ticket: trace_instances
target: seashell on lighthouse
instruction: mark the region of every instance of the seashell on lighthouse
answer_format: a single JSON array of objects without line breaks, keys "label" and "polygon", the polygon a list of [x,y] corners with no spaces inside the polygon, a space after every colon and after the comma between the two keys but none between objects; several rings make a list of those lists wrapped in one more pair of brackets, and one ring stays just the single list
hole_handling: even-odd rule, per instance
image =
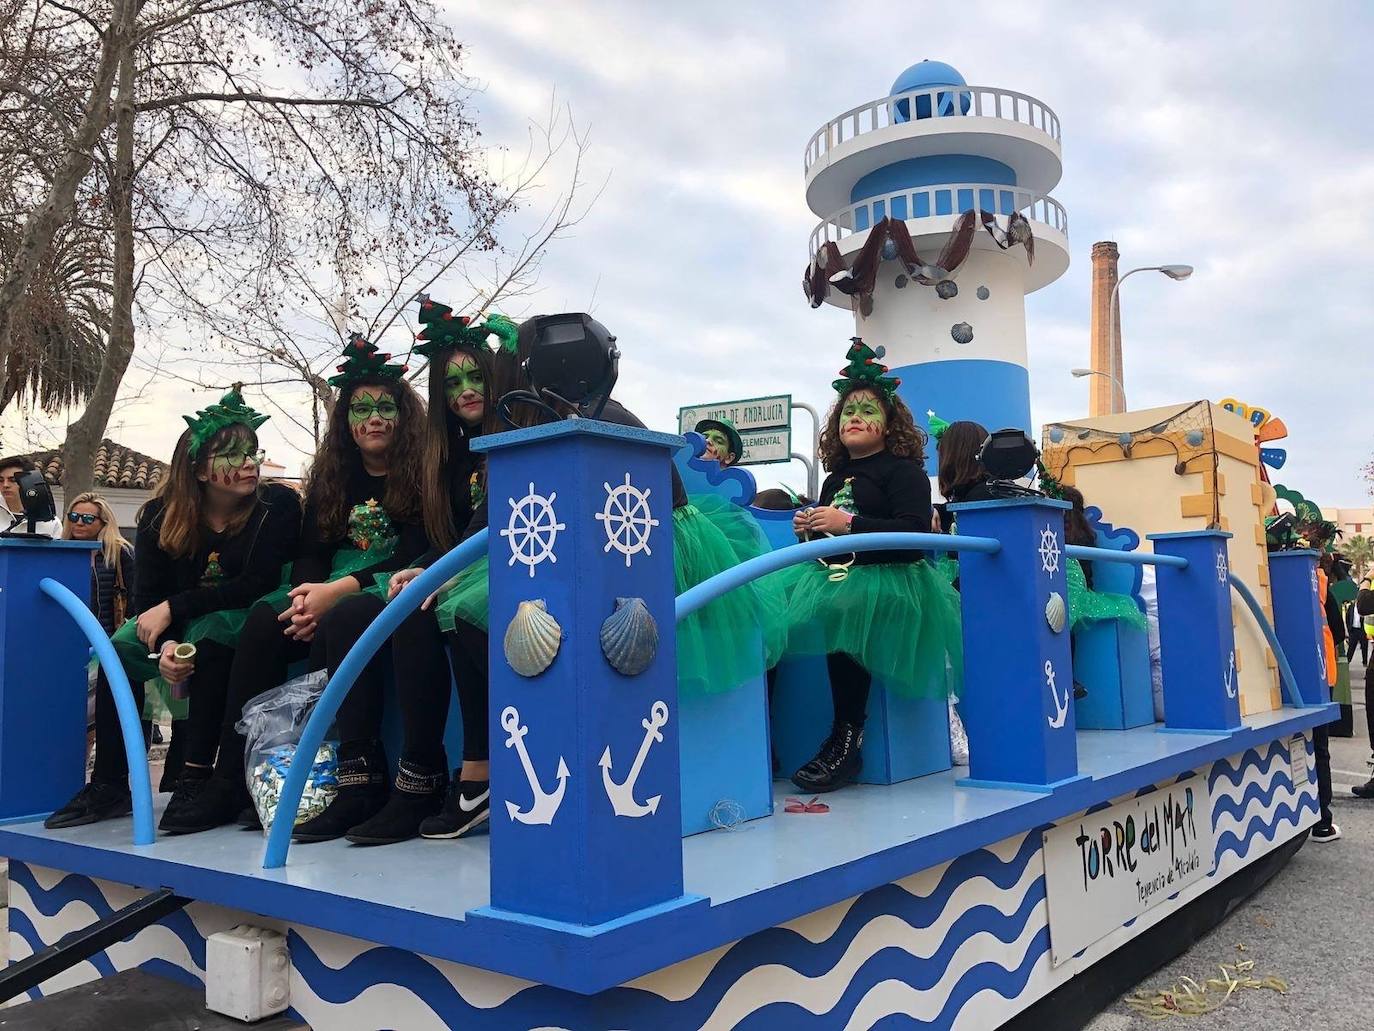
[{"label": "seashell on lighthouse", "polygon": [[603,622],[600,632],[600,643],[607,662],[617,671],[627,676],[635,676],[647,669],[657,652],[658,634],[656,622],[644,601],[637,597],[616,599],[616,609]]},{"label": "seashell on lighthouse", "polygon": [[542,599],[521,601],[504,634],[503,644],[506,660],[513,670],[522,676],[535,678],[552,664],[561,646],[562,630],[556,619],[547,612],[546,604]]},{"label": "seashell on lighthouse", "polygon": [[964,344],[971,342],[973,338],[973,330],[970,324],[966,322],[961,322],[952,326],[950,331],[952,339],[957,343]]},{"label": "seashell on lighthouse", "polygon": [[1061,633],[1066,625],[1067,617],[1066,604],[1064,598],[1057,592],[1051,592],[1045,607],[1045,617],[1048,625],[1054,633]]}]

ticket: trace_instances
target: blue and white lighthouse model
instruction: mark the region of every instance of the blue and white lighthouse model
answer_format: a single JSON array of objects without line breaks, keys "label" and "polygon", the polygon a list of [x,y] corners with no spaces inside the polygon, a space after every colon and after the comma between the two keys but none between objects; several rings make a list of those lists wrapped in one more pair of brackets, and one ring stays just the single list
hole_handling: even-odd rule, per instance
[{"label": "blue and white lighthouse model", "polygon": [[1031,431],[1024,296],[1056,280],[1069,264],[1065,208],[1047,194],[1062,176],[1059,118],[1041,101],[1011,90],[970,85],[947,63],[925,60],[900,73],[887,96],[865,103],[830,120],[812,136],[805,153],[806,200],[822,221],[811,233],[805,288],[813,307],[825,302],[854,309],[858,333],[872,346],[886,348],[884,360],[903,381],[899,392],[923,425],[931,406],[945,419],[974,419],[991,429],[1014,426]]}]

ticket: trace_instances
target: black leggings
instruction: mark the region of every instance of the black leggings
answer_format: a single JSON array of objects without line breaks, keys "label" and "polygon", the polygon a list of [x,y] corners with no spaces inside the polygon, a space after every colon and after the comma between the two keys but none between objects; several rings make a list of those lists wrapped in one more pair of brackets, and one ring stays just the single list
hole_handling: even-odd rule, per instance
[{"label": "black leggings", "polygon": [[1351,661],[1357,648],[1361,651],[1362,664],[1368,666],[1368,653],[1369,643],[1368,638],[1361,627],[1350,631],[1347,646],[1347,662]]},{"label": "black leggings", "polygon": [[443,738],[451,696],[450,671],[457,684],[464,736],[463,759],[466,763],[489,760],[488,691],[488,633],[459,620],[454,632],[441,633],[433,611],[419,610],[409,615],[394,634],[393,663],[404,734],[401,759],[427,770],[448,770]]},{"label": "black leggings", "polygon": [[831,653],[826,655],[835,719],[861,728],[865,722],[872,677],[852,656],[842,653]]},{"label": "black leggings", "polygon": [[[342,599],[322,619],[310,644],[286,637],[283,631],[288,624],[278,621],[279,609],[261,602],[251,610],[240,637],[239,646],[230,677],[228,700],[218,732],[219,754],[215,769],[220,776],[242,778],[245,742],[235,729],[244,707],[257,696],[286,682],[288,665],[307,659],[309,671],[328,669],[332,674],[361,634],[383,608],[384,602],[370,594],[353,594]],[[342,741],[366,740],[380,737],[383,686],[384,650],[363,670],[338,711],[337,723]]]},{"label": "black leggings", "polygon": [[[215,642],[198,642],[194,673],[190,681],[189,713],[187,719],[174,724],[179,750],[185,762],[200,765],[212,764],[225,708],[230,672],[235,653],[233,649]],[[96,752],[91,780],[126,784],[129,772],[118,715],[111,689],[102,669],[97,680],[95,707]],[[145,695],[143,683],[131,679],[130,684],[135,704],[141,719]]]}]

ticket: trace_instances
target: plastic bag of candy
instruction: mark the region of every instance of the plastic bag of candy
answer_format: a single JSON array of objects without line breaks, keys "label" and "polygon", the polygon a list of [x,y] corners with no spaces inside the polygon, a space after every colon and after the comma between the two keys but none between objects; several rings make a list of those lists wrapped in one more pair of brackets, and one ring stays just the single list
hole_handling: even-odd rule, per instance
[{"label": "plastic bag of candy", "polygon": [[[327,671],[318,671],[294,679],[255,698],[245,706],[236,728],[245,737],[247,785],[265,834],[275,816],[283,784],[295,754],[300,735],[327,682]],[[337,751],[335,742],[325,741],[316,752],[296,814],[295,825],[309,820],[324,810],[337,794]]]}]

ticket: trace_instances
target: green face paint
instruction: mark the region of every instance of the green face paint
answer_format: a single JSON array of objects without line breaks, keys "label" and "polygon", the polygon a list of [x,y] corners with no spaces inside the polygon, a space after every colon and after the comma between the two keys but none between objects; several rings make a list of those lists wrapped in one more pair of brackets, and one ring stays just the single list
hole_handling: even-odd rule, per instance
[{"label": "green face paint", "polygon": [[841,426],[856,418],[860,420],[868,430],[881,434],[885,430],[887,418],[880,402],[869,393],[854,394],[846,401],[841,410]]},{"label": "green face paint", "polygon": [[713,453],[717,460],[723,462],[727,460],[730,454],[730,443],[726,434],[721,431],[713,429],[707,429],[703,435],[707,442],[709,451]]},{"label": "green face paint", "polygon": [[[446,400],[451,411],[469,423],[480,422],[483,412],[485,393],[485,377],[473,355],[459,352],[446,362],[444,384]],[[475,399],[470,396],[465,404],[462,399],[465,395],[474,395]]]},{"label": "green face paint", "polygon": [[366,389],[361,389],[354,394],[349,406],[349,419],[350,427],[357,427],[366,423],[375,415],[387,422],[395,421],[399,414],[399,407],[390,394],[383,392],[375,394]]}]

